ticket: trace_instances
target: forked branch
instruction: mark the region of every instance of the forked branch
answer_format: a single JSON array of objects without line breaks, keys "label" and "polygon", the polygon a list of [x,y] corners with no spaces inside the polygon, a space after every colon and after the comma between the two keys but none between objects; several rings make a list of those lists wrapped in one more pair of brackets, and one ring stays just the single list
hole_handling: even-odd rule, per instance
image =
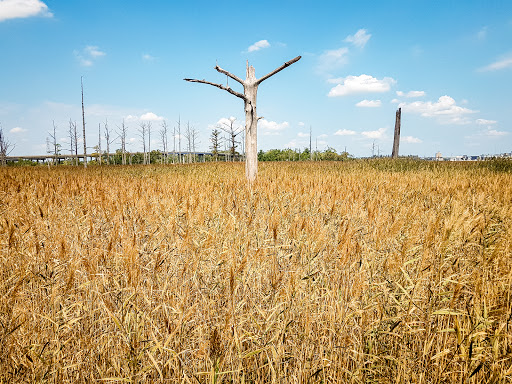
[{"label": "forked branch", "polygon": [[219,84],[214,83],[204,80],[190,79],[186,78],[183,80],[190,82],[201,83],[211,85],[226,91],[244,100],[245,102],[246,98],[242,93],[240,93],[235,91],[231,88],[230,87]]},{"label": "forked branch", "polygon": [[244,85],[244,82],[240,78],[233,74],[223,69],[217,65],[216,64],[215,68],[218,72],[224,74],[229,77],[236,81],[242,85]]},{"label": "forked branch", "polygon": [[263,82],[263,81],[276,74],[287,67],[300,60],[301,58],[301,56],[297,56],[297,57],[289,61],[284,63],[283,65],[266,75],[257,80],[257,82],[256,82],[258,85]]}]

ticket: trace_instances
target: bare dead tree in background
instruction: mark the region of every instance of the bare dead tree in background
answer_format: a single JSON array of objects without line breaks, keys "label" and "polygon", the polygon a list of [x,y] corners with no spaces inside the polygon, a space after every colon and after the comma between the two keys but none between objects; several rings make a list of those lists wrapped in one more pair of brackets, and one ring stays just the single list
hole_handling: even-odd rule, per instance
[{"label": "bare dead tree in background", "polygon": [[111,138],[112,130],[109,128],[107,119],[105,120],[104,129],[104,136],[106,141],[107,149],[106,147],[107,155],[106,160],[108,166],[110,163],[110,144],[111,144],[117,139],[115,138]]},{"label": "bare dead tree in background", "polygon": [[193,162],[192,161],[192,155],[191,157],[192,149],[192,143],[193,137],[192,130],[188,121],[187,124],[185,132],[185,138],[187,142],[187,148],[188,156],[187,154],[188,162],[189,163]]},{"label": "bare dead tree in background", "polygon": [[245,147],[246,153],[246,177],[251,183],[256,179],[258,162],[257,155],[257,122],[262,117],[258,117],[256,111],[257,91],[260,84],[264,81],[287,67],[300,60],[301,55],[285,63],[271,72],[257,80],[254,67],[250,66],[248,62],[246,68],[246,77],[245,81],[216,65],[215,68],[218,72],[223,74],[239,83],[244,87],[244,94],[235,91],[227,85],[218,84],[206,81],[186,78],[185,81],[201,83],[211,85],[226,91],[244,100],[244,105],[246,121],[245,132],[246,130],[246,143]]},{"label": "bare dead tree in background", "polygon": [[168,126],[165,120],[161,123],[161,130],[159,131],[162,142],[163,148],[163,156],[162,161],[163,163],[167,163],[168,153]]},{"label": "bare dead tree in background", "polygon": [[178,163],[181,163],[182,161],[181,144],[181,121],[179,116],[178,123],[178,143],[179,147],[178,158]]},{"label": "bare dead tree in background", "polygon": [[192,139],[192,147],[193,157],[193,161],[196,161],[196,146],[200,144],[199,137],[199,132],[193,127],[191,131]]},{"label": "bare dead tree in background", "polygon": [[98,123],[98,143],[97,148],[99,165],[103,164],[102,163],[102,158],[101,141],[101,123]]},{"label": "bare dead tree in background", "polygon": [[233,117],[229,119],[230,123],[223,122],[219,125],[217,127],[225,132],[229,135],[230,152],[231,158],[232,156],[232,161],[235,161],[236,155],[236,148],[239,143],[235,138],[244,131],[244,127],[235,127],[234,124],[237,119]]},{"label": "bare dead tree in background", "polygon": [[83,75],[81,78],[81,85],[82,105],[82,110],[83,130],[83,138],[84,158],[84,167],[87,168],[87,156],[86,137],[85,117],[84,108],[84,101],[83,82]]},{"label": "bare dead tree in background", "polygon": [[126,165],[126,145],[127,131],[127,127],[125,123],[123,118],[122,124],[120,128],[118,127],[121,130],[118,132],[118,136],[121,140],[122,162],[123,165]]},{"label": "bare dead tree in background", "polygon": [[72,157],[73,157],[75,165],[77,166],[79,165],[78,156],[78,141],[77,124],[70,119],[69,122],[69,128],[68,132],[70,139],[70,143],[71,147],[70,148]]},{"label": "bare dead tree in background", "polygon": [[0,126],[0,162],[2,166],[6,166],[7,164],[7,157],[14,148],[14,147],[6,137],[3,131],[3,129],[1,125]]},{"label": "bare dead tree in background", "polygon": [[54,121],[53,122],[53,135],[50,131],[49,134],[49,135],[51,139],[51,144],[53,152],[54,159],[53,162],[55,166],[57,163],[57,158],[59,150],[59,146],[60,146],[57,142],[56,131],[56,127]]},{"label": "bare dead tree in background", "polygon": [[148,159],[147,164],[151,164],[151,131],[152,129],[151,122],[147,122],[146,127],[147,127],[148,139]]},{"label": "bare dead tree in background", "polygon": [[140,122],[139,125],[139,136],[142,140],[143,146],[143,164],[146,164],[146,140],[147,130],[147,126],[145,122]]}]

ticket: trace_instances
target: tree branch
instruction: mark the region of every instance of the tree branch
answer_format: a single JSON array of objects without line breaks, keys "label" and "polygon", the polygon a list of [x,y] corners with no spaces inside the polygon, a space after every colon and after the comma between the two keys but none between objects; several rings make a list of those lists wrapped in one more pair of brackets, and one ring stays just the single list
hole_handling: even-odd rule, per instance
[{"label": "tree branch", "polygon": [[257,80],[256,84],[260,84],[265,80],[281,71],[282,70],[296,62],[301,59],[301,56],[297,56],[297,57],[289,61],[284,63],[283,65],[266,75]]},{"label": "tree branch", "polygon": [[245,85],[244,84],[243,80],[242,80],[235,75],[234,75],[227,71],[221,68],[217,65],[216,64],[215,68],[217,71],[228,76],[229,77],[243,85]]},{"label": "tree branch", "polygon": [[244,100],[245,102],[246,98],[243,94],[235,91],[229,87],[227,87],[223,85],[210,82],[209,82],[205,80],[201,80],[191,79],[185,78],[184,80],[189,82],[193,82],[207,84],[211,85],[224,90]]}]

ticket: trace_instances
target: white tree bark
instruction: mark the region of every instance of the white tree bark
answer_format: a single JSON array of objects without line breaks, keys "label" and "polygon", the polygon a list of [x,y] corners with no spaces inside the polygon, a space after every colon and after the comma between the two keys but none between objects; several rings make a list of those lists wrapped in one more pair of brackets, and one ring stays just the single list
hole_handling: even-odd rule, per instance
[{"label": "white tree bark", "polygon": [[250,66],[247,61],[246,74],[246,79],[243,80],[218,66],[214,67],[218,72],[224,74],[241,84],[244,88],[244,94],[240,93],[227,86],[210,82],[205,80],[188,79],[184,79],[185,81],[201,83],[211,85],[226,91],[244,100],[244,106],[246,122],[245,131],[246,173],[246,177],[250,183],[256,180],[258,163],[257,156],[257,122],[261,117],[257,117],[256,107],[258,86],[265,80],[276,74],[287,67],[300,60],[301,55],[285,63],[271,72],[257,80],[254,67]]}]

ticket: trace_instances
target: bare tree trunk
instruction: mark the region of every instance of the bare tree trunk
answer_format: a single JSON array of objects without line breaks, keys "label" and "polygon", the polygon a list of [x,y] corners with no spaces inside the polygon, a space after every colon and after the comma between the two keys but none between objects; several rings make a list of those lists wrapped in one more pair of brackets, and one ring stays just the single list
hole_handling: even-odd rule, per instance
[{"label": "bare tree trunk", "polygon": [[180,118],[179,116],[178,125],[178,140],[179,148],[178,159],[178,163],[181,163],[182,161],[181,144],[181,125]]},{"label": "bare tree trunk", "polygon": [[146,128],[146,124],[145,122],[141,122],[140,125],[139,136],[141,137],[143,144],[143,163],[145,166],[146,162],[146,132],[147,134]]},{"label": "bare tree trunk", "polygon": [[76,166],[79,166],[78,147],[78,140],[77,125],[76,120],[73,124],[74,136],[75,155],[75,160]]},{"label": "bare tree trunk", "polygon": [[87,168],[87,158],[86,139],[86,135],[85,120],[84,105],[83,86],[83,77],[81,77],[81,84],[82,104],[82,109],[83,129],[83,137],[84,157],[84,167]]},{"label": "bare tree trunk", "polygon": [[111,144],[117,139],[115,138],[111,139],[111,135],[112,131],[109,128],[108,124],[108,120],[106,118],[104,126],[104,136],[106,140],[106,146],[107,144],[106,152],[107,150],[106,160],[108,166],[110,163],[110,144]]},{"label": "bare tree trunk", "polygon": [[126,142],[127,132],[127,128],[123,119],[122,123],[121,130],[122,131],[118,132],[118,135],[121,139],[122,162],[123,165],[126,165]]},{"label": "bare tree trunk", "polygon": [[3,132],[3,129],[0,124],[0,162],[2,166],[6,166],[7,164],[7,157],[11,150],[15,148],[11,148],[11,144],[7,138],[5,136]]},{"label": "bare tree trunk", "polygon": [[98,155],[99,165],[103,164],[102,163],[101,143],[101,123],[99,123],[98,126]]},{"label": "bare tree trunk", "polygon": [[52,139],[52,143],[54,160],[53,161],[54,165],[58,164],[57,163],[58,147],[58,145],[56,135],[56,127],[54,121],[52,121],[53,125],[53,136],[50,132],[50,136]]},{"label": "bare tree trunk", "polygon": [[167,163],[168,151],[167,144],[168,126],[165,120],[161,123],[162,130],[161,128],[160,133],[163,147],[162,163]]},{"label": "bare tree trunk", "polygon": [[151,122],[149,122],[147,123],[148,141],[148,164],[151,164],[151,131],[152,125],[151,127]]},{"label": "bare tree trunk", "polygon": [[396,117],[394,135],[394,139],[392,153],[392,158],[398,158],[399,154],[400,131],[401,127],[401,108],[399,108],[396,112]]},{"label": "bare tree trunk", "polygon": [[258,162],[257,157],[257,123],[259,119],[256,110],[257,91],[259,85],[265,80],[276,74],[287,67],[300,60],[301,56],[297,57],[285,63],[271,72],[257,80],[254,67],[250,66],[248,62],[246,68],[246,79],[242,80],[229,72],[221,68],[217,65],[215,68],[218,72],[224,74],[241,84],[244,88],[244,94],[235,91],[228,86],[214,83],[205,80],[187,79],[183,79],[186,81],[208,84],[224,90],[244,100],[244,106],[246,121],[245,132],[246,130],[246,143],[245,147],[246,155],[246,177],[250,183],[256,180]]}]

